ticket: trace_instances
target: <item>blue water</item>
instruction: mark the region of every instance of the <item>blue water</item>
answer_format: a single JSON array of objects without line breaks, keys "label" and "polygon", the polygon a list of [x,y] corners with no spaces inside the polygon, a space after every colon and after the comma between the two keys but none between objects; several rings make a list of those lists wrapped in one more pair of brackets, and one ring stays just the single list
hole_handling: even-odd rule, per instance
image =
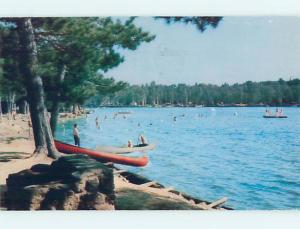
[{"label": "blue water", "polygon": [[[300,209],[300,108],[284,108],[284,113],[289,117],[285,119],[262,119],[264,108],[102,108],[97,110],[86,118],[75,120],[79,127],[82,147],[94,148],[98,145],[113,145],[120,146],[127,143],[130,138],[135,144],[140,134],[144,134],[149,141],[157,144],[157,149],[148,153],[151,162],[144,168],[136,168],[120,166],[157,181],[167,186],[171,186],[196,197],[212,201],[227,195],[229,199],[227,205],[237,209]],[[64,123],[65,129],[60,124],[57,134],[57,138],[73,144],[72,129],[73,120]],[[113,114],[118,111],[131,111],[132,115],[127,115],[125,120],[122,115],[113,120]],[[101,128],[96,130],[95,119],[97,115],[100,119]],[[178,117],[174,123],[173,116]],[[105,121],[104,115],[108,117]]]}]

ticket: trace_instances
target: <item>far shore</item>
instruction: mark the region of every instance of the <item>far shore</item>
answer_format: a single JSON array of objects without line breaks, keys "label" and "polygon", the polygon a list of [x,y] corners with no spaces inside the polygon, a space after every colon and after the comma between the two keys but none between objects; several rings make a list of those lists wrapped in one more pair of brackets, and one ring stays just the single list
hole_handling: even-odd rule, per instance
[{"label": "far shore", "polygon": [[[228,105],[216,105],[212,106],[194,105],[135,105],[102,105],[98,107],[101,108],[203,108],[207,107],[212,108],[227,108],[238,107],[236,108],[243,107],[251,108],[264,107],[300,107],[300,104],[292,104],[272,105],[265,104],[261,105],[257,105],[259,104],[254,105],[242,104],[244,105],[236,104],[230,104]],[[95,107],[94,107],[90,109],[95,109]]]}]

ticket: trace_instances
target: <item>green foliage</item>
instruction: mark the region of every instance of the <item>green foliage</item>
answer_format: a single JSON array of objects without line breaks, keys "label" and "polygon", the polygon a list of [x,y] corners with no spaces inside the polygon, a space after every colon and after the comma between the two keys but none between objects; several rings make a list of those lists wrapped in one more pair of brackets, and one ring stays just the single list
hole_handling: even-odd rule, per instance
[{"label": "green foliage", "polygon": [[0,26],[0,96],[9,96],[15,94],[19,98],[24,96],[25,91],[22,85],[23,81],[18,71],[18,65],[16,58],[17,54],[17,50],[18,44],[17,35],[13,27],[9,26]]},{"label": "green foliage", "polygon": [[[145,32],[134,24],[134,17],[130,18],[123,22],[119,20],[108,17],[102,18],[96,17],[74,18],[51,18],[32,18],[32,24],[34,28],[35,35],[38,51],[38,74],[42,77],[46,98],[47,107],[51,109],[51,104],[57,102],[71,104],[77,103],[82,104],[89,98],[97,94],[111,93],[124,88],[126,84],[123,82],[116,82],[111,78],[105,78],[104,73],[124,62],[124,58],[119,51],[123,49],[136,50],[141,43],[151,41],[156,37]],[[18,42],[16,22],[19,18],[0,18],[0,41],[1,45],[0,52],[1,63],[0,68],[0,80],[1,85],[5,85],[5,90],[4,94],[8,94],[10,90],[24,95],[22,76],[18,71]]]},{"label": "green foliage", "polygon": [[140,105],[203,105],[208,106],[240,104],[241,103],[250,105],[267,104],[272,105],[295,104],[300,104],[300,79],[295,79],[287,81],[280,79],[277,81],[256,82],[248,81],[242,84],[234,84],[232,85],[224,84],[220,86],[208,84],[196,84],[191,86],[183,84],[173,85],[158,85],[153,82],[150,84],[139,86],[135,85],[127,87],[125,90],[106,96],[97,99],[99,103],[115,105],[131,105],[136,103]]},{"label": "green foliage", "polygon": [[[57,100],[57,93],[61,102],[74,103],[82,104],[86,100],[94,95],[107,93],[122,89],[125,83],[121,82],[116,83],[113,79],[104,78],[103,73],[117,66],[124,61],[124,57],[118,51],[124,49],[134,50],[143,42],[149,42],[155,38],[133,24],[133,17],[123,23],[119,20],[114,20],[110,18],[37,18],[33,20],[33,24],[40,27],[36,32],[38,40],[40,67],[39,73],[44,78],[45,89],[49,100]],[[58,77],[61,73],[62,66],[66,66],[67,70],[63,82],[59,84]]]},{"label": "green foliage", "polygon": [[208,17],[206,16],[202,17],[198,16],[190,17],[174,16],[170,17],[165,16],[161,16],[159,17],[155,17],[158,19],[163,19],[165,20],[167,24],[179,23],[183,23],[188,24],[195,25],[197,29],[203,32],[209,27],[216,28],[221,20],[222,20],[222,17]]}]

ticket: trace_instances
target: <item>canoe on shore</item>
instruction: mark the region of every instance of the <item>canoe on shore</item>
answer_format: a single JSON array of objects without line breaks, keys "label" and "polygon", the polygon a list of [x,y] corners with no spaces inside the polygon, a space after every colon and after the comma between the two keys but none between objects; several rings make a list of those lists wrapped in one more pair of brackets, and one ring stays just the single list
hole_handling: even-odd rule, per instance
[{"label": "canoe on shore", "polygon": [[269,115],[264,115],[263,118],[287,118],[287,116],[283,116]]},{"label": "canoe on shore", "polygon": [[155,144],[147,144],[149,145],[142,146],[136,145],[138,146],[130,147],[123,147],[105,146],[97,146],[96,149],[98,151],[110,153],[120,154],[124,154],[132,152],[140,152],[152,150],[155,148]]},{"label": "canoe on shore", "polygon": [[134,166],[139,167],[146,166],[149,160],[147,156],[139,157],[128,157],[99,151],[75,146],[55,140],[55,145],[58,151],[63,152],[61,153],[80,154],[85,154],[90,156],[96,158],[100,159],[106,162],[111,162],[119,164]]}]

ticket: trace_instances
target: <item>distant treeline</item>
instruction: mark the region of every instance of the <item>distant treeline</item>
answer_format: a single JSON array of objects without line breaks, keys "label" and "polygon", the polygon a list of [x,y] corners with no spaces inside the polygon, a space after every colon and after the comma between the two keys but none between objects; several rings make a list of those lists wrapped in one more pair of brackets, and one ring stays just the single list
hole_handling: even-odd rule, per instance
[{"label": "distant treeline", "polygon": [[232,85],[224,84],[220,86],[209,84],[196,83],[195,85],[178,84],[176,85],[161,85],[154,82],[144,85],[132,85],[118,92],[104,96],[99,95],[89,101],[89,105],[114,105],[118,106],[137,105],[182,105],[186,106],[197,105],[211,106],[222,105],[240,104],[255,105],[263,104],[274,105],[287,105],[300,104],[300,79],[292,79],[287,81],[280,79],[277,81],[254,82],[250,81],[240,84],[237,83]]}]

